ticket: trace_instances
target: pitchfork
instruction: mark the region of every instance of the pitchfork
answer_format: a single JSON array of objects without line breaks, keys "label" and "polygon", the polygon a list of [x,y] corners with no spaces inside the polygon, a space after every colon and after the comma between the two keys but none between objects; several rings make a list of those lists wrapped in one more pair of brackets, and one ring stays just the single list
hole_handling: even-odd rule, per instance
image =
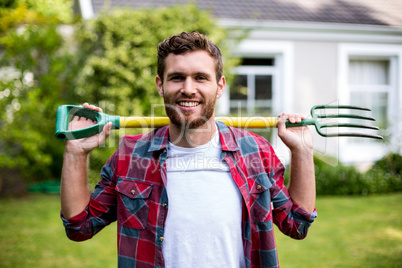
[{"label": "pitchfork", "polygon": [[[80,106],[68,105],[62,105],[58,107],[57,115],[55,137],[61,140],[68,140],[79,139],[92,136],[101,132],[103,128],[107,123],[112,122],[112,128],[116,129],[123,128],[152,128],[165,126],[169,124],[169,118],[165,117],[121,117],[117,115],[111,115],[87,109]],[[328,109],[337,111],[341,110],[370,111],[370,109],[361,107],[345,105],[319,105],[311,107],[311,115],[312,119],[305,119],[298,123],[285,122],[287,127],[296,127],[308,125],[314,125],[318,134],[324,137],[361,137],[379,139],[384,139],[379,135],[355,132],[344,132],[326,133],[321,130],[325,128],[353,128],[379,130],[379,127],[363,124],[358,124],[346,122],[341,122],[325,123],[319,122],[319,119],[337,119],[344,118],[356,120],[375,121],[375,119],[371,117],[345,113],[346,114],[338,113],[329,114],[318,112]],[[215,120],[223,122],[229,126],[244,128],[272,128],[277,127],[278,117],[261,117],[256,116],[252,117],[216,117]],[[97,122],[97,123],[90,127],[76,130],[68,130],[70,115],[88,118]]]}]

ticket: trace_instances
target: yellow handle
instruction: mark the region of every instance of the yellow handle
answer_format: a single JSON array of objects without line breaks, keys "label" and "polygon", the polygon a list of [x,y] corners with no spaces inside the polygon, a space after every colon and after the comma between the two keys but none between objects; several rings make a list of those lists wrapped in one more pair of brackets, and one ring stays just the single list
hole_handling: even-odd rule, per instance
[{"label": "yellow handle", "polygon": [[[228,126],[243,128],[273,128],[277,127],[277,123],[278,119],[275,117],[216,117],[215,120],[217,121],[221,121]],[[120,117],[120,128],[155,128],[165,126],[169,124],[169,117]]]},{"label": "yellow handle", "polygon": [[120,128],[156,128],[168,125],[169,123],[169,118],[167,117],[120,117]]}]

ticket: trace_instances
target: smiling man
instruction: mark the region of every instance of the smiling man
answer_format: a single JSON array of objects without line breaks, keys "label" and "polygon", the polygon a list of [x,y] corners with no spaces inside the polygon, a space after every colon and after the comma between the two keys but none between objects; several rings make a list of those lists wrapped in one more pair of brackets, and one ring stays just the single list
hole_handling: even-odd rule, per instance
[{"label": "smiling man", "polygon": [[[176,55],[171,53],[167,56],[164,62],[165,66],[164,72],[160,74],[156,77],[156,83],[159,94],[163,97],[167,114],[171,121],[170,128],[170,139],[178,142],[178,145],[184,147],[193,147],[207,143],[212,137],[204,134],[209,131],[199,131],[202,129],[211,130],[215,128],[214,113],[216,100],[221,97],[225,84],[225,78],[220,72],[219,79],[216,73],[214,60],[207,51],[198,50],[194,52]],[[191,132],[191,135],[186,135],[186,139],[177,140],[183,133],[188,134]],[[219,53],[216,49],[215,53]],[[161,44],[160,49],[163,49]]]},{"label": "smiling man", "polygon": [[[292,152],[289,187],[284,187],[284,168],[268,141],[261,137],[245,130],[229,127],[214,119],[215,103],[222,95],[226,82],[223,73],[222,56],[219,48],[197,31],[171,36],[158,45],[158,74],[156,78],[156,86],[165,103],[166,112],[170,120],[169,126],[156,129],[145,135],[124,136],[118,148],[103,167],[101,173],[101,178],[92,194],[88,188],[87,171],[89,152],[104,142],[111,130],[111,124],[106,125],[99,135],[75,141],[66,141],[61,187],[62,218],[69,238],[78,241],[89,239],[107,225],[117,220],[118,236],[118,262],[121,267],[279,267],[273,228],[275,223],[282,232],[296,239],[304,238],[315,217],[315,183],[311,135],[306,127],[286,129],[284,121],[301,122],[302,116],[295,114],[282,114],[278,124],[278,135]],[[94,123],[85,118],[75,117],[70,124],[70,129],[78,129]],[[101,111],[98,107],[84,103],[85,108]]]}]

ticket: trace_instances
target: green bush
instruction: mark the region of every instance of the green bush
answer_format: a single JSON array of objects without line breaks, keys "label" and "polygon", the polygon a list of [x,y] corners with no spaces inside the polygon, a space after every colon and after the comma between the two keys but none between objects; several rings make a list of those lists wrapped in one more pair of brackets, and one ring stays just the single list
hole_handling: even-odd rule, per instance
[{"label": "green bush", "polygon": [[369,193],[385,193],[402,191],[402,156],[398,154],[391,153],[375,163],[371,169],[364,174],[367,187]]},{"label": "green bush", "polygon": [[352,166],[346,166],[339,162],[336,167],[328,164],[324,161],[322,161],[315,157],[314,161],[315,165],[316,183],[316,187],[317,195],[350,195],[361,194],[363,190],[364,180],[363,175]]},{"label": "green bush", "polygon": [[227,32],[217,26],[208,12],[202,11],[194,5],[184,5],[165,8],[137,10],[123,9],[115,9],[107,13],[102,13],[93,21],[84,21],[78,27],[76,36],[77,44],[83,60],[83,67],[77,80],[76,90],[83,100],[99,104],[100,102],[106,107],[111,107],[111,112],[123,115],[150,115],[154,112],[161,114],[165,111],[161,109],[153,110],[154,106],[163,103],[156,89],[155,80],[157,61],[156,55],[159,42],[172,35],[185,31],[198,31],[205,34],[215,43],[222,48],[225,56],[225,71],[233,65],[227,49]]},{"label": "green bush", "polygon": [[[220,46],[225,57],[225,71],[237,62],[229,56],[227,32],[216,25],[209,13],[200,10],[194,5],[188,5],[165,8],[140,10],[118,9],[100,15],[94,20],[77,21],[70,26],[74,27],[74,36],[63,36],[59,30],[60,23],[70,22],[72,10],[61,11],[71,6],[72,1],[28,0],[19,1],[7,1],[0,9],[0,65],[9,69],[9,77],[0,79],[0,151],[0,183],[3,170],[17,171],[28,182],[56,179],[60,178],[64,143],[54,139],[54,131],[57,107],[62,104],[80,104],[87,102],[98,105],[107,113],[125,116],[136,115],[163,115],[164,110],[155,85],[156,66],[157,62],[156,55],[158,43],[169,36],[185,31],[198,31],[208,35],[213,42]],[[99,180],[99,170],[118,145],[119,135],[135,133],[134,131],[124,133],[115,131],[104,147],[95,150],[91,153],[90,176],[92,181]]]},{"label": "green bush", "polygon": [[[18,170],[22,177],[28,182],[42,180],[47,180],[59,177],[62,162],[63,144],[54,140],[54,131],[56,111],[58,105],[75,100],[76,95],[73,90],[71,81],[76,77],[77,67],[75,56],[70,50],[69,45],[58,31],[58,24],[54,23],[55,19],[41,16],[41,20],[23,21],[27,23],[22,27],[17,27],[21,21],[16,21],[15,27],[8,28],[3,34],[0,40],[2,75],[0,83],[0,141],[0,175],[7,170]],[[24,17],[32,17],[35,11],[20,7],[17,13]],[[2,10],[3,13],[12,13],[12,10]]]},{"label": "green bush", "polygon": [[[314,156],[316,182],[316,191],[317,195],[362,195],[397,192],[402,191],[402,178],[401,174],[402,166],[402,156],[400,155],[391,153],[375,163],[367,172],[362,173],[353,166],[346,166],[339,162],[336,166],[329,165],[327,161],[323,161]],[[289,172],[287,171],[285,175],[286,183],[289,181]],[[331,160],[332,164],[338,161]]]},{"label": "green bush", "polygon": [[400,176],[402,173],[402,155],[400,155],[395,153],[391,153],[386,156],[380,160],[376,162],[375,167],[383,170],[390,174]]}]

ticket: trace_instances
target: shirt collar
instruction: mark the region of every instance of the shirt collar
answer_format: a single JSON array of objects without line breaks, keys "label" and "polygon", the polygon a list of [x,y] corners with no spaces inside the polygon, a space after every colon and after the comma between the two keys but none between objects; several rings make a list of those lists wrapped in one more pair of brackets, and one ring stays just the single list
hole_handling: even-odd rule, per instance
[{"label": "shirt collar", "polygon": [[154,130],[149,133],[151,136],[149,138],[151,142],[151,146],[150,146],[148,151],[158,151],[166,148],[168,140],[168,126],[166,126]]},{"label": "shirt collar", "polygon": [[216,121],[216,125],[217,125],[220,136],[220,140],[222,149],[222,151],[235,151],[239,150],[239,148],[235,140],[232,132],[230,128],[224,123],[220,121]]},{"label": "shirt collar", "polygon": [[[218,128],[222,151],[235,151],[240,150],[234,138],[232,131],[222,122],[216,121],[217,128]],[[150,133],[151,147],[150,145],[149,151],[156,151],[165,149],[167,145],[168,141],[168,126],[164,126],[166,127],[159,128],[155,130]]]}]

